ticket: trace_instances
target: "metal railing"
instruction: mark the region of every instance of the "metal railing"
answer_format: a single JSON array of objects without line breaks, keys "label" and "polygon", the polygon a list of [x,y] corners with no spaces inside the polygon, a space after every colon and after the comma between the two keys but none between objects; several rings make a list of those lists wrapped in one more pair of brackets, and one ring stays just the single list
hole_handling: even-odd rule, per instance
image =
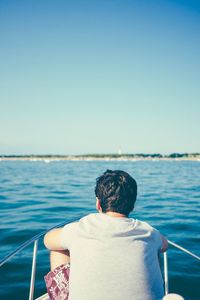
[{"label": "metal railing", "polygon": [[[168,261],[167,252],[165,252],[163,253],[164,259],[164,280],[165,294],[166,296],[169,292],[169,288],[168,273]],[[200,257],[190,251],[179,245],[169,240],[168,239],[168,244],[169,244],[178,249],[184,252],[185,253],[189,254],[190,256],[200,261]]]},{"label": "metal railing", "polygon": [[[42,232],[34,236],[33,237],[22,244],[15,250],[5,257],[0,261],[0,267],[4,265],[7,261],[11,260],[16,254],[20,252],[29,245],[33,243],[34,243],[33,251],[32,266],[29,295],[29,300],[33,300],[34,293],[35,279],[36,267],[36,263],[38,247],[38,240],[48,232],[53,229],[61,227],[72,222],[75,222],[79,220],[82,216],[80,216],[76,218],[77,219],[72,218],[67,221],[58,224],[45,231]],[[168,273],[168,265],[167,252],[163,252],[164,258],[164,280],[165,294],[166,296],[169,292]],[[168,243],[174,247],[188,254],[194,258],[200,261],[200,257],[188,250],[171,241],[168,240]]]},{"label": "metal railing", "polygon": [[72,222],[78,221],[82,216],[78,216],[78,217],[74,219],[75,218],[68,219],[68,221],[63,222],[56,225],[55,225],[47,230],[40,232],[42,233],[37,234],[30,239],[26,241],[18,247],[12,252],[8,255],[3,258],[0,262],[0,267],[4,265],[4,264],[12,259],[16,254],[20,252],[25,248],[31,244],[34,243],[33,252],[32,267],[30,284],[29,295],[29,300],[33,300],[34,293],[35,279],[36,266],[36,262],[38,247],[38,240],[42,237],[48,232],[53,229],[61,227],[68,224]]}]

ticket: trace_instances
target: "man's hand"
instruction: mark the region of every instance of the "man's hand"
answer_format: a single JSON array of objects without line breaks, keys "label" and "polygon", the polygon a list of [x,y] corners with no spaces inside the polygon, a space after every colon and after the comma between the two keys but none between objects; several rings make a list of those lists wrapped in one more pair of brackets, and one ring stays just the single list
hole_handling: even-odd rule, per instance
[{"label": "man's hand", "polygon": [[168,243],[167,239],[163,236],[161,234],[162,242],[162,247],[160,251],[161,252],[165,252],[168,248]]}]

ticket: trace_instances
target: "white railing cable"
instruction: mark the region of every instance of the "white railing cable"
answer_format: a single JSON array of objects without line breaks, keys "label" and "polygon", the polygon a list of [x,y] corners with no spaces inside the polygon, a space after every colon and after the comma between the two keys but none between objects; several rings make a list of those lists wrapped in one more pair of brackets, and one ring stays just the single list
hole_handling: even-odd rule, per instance
[{"label": "white railing cable", "polygon": [[190,251],[186,249],[181,246],[180,246],[177,244],[173,242],[168,240],[168,243],[173,246],[179,249],[193,257],[200,261],[200,257]]},{"label": "white railing cable", "polygon": [[31,278],[30,285],[29,296],[29,300],[33,300],[34,292],[35,281],[36,265],[37,254],[38,246],[38,240],[35,240],[34,243],[33,253],[32,266]]},{"label": "white railing cable", "polygon": [[169,292],[169,288],[168,275],[168,263],[167,256],[167,252],[165,252],[163,253],[164,257],[164,282],[165,290],[165,294],[166,296]]},{"label": "white railing cable", "polygon": [[[163,253],[164,257],[164,280],[165,294],[166,296],[169,292],[169,288],[168,271],[168,261],[167,252],[165,252]],[[177,244],[173,242],[168,240],[168,243],[173,246],[182,251],[188,254],[194,258],[198,260],[200,260],[200,257],[197,255],[188,250],[181,246],[180,246]]]},{"label": "white railing cable", "polygon": [[56,225],[55,225],[47,230],[40,232],[42,233],[37,234],[30,239],[26,241],[23,243],[12,252],[8,255],[3,258],[0,262],[0,267],[2,266],[13,257],[18,253],[22,251],[25,248],[36,240],[43,236],[48,232],[53,229],[64,226],[65,225],[79,220],[82,216],[80,216],[75,219],[75,218],[68,219],[68,221],[63,222]]},{"label": "white railing cable", "polygon": [[[69,220],[58,224],[34,236],[30,239],[26,241],[22,244],[16,249],[8,255],[3,258],[0,262],[0,267],[2,266],[13,257],[18,253],[20,252],[29,245],[36,240],[43,236],[49,231],[56,228],[61,227],[72,222],[78,221],[81,217],[79,216],[78,218],[74,219],[73,218]],[[197,259],[198,260],[200,260],[200,258],[199,256],[184,248],[173,242],[169,240],[168,239],[168,243],[173,246],[179,249],[193,257]]]}]

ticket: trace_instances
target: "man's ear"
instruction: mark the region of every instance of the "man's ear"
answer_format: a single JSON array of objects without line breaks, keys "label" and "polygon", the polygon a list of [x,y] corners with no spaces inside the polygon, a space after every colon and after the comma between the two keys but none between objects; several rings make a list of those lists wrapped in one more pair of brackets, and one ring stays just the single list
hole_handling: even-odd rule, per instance
[{"label": "man's ear", "polygon": [[102,212],[102,209],[100,204],[100,200],[96,197],[96,209],[100,212]]}]

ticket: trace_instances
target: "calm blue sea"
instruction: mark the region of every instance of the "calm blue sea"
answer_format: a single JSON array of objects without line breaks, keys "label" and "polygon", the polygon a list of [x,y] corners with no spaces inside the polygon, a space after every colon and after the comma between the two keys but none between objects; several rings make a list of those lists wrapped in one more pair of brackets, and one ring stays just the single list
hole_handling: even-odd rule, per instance
[{"label": "calm blue sea", "polygon": [[[133,162],[73,161],[61,161],[48,163],[42,162],[30,162],[26,161],[16,162],[0,161],[0,214],[1,218],[0,245],[1,249],[0,253],[1,259],[27,239],[40,232],[47,229],[53,225],[80,215],[84,215],[95,211],[95,204],[94,187],[96,177],[107,169],[120,169],[128,172],[138,181],[138,198],[135,211],[131,216],[148,222],[159,230],[171,240],[200,255],[200,162],[196,161],[137,161]],[[170,247],[169,252],[169,275],[170,291],[179,293],[189,300],[200,300],[200,262],[181,252]],[[0,299],[28,299],[33,244],[0,268]],[[43,277],[49,270],[49,256],[41,240],[39,244],[39,251],[37,261],[37,268],[35,292],[35,297],[45,293]]]}]

